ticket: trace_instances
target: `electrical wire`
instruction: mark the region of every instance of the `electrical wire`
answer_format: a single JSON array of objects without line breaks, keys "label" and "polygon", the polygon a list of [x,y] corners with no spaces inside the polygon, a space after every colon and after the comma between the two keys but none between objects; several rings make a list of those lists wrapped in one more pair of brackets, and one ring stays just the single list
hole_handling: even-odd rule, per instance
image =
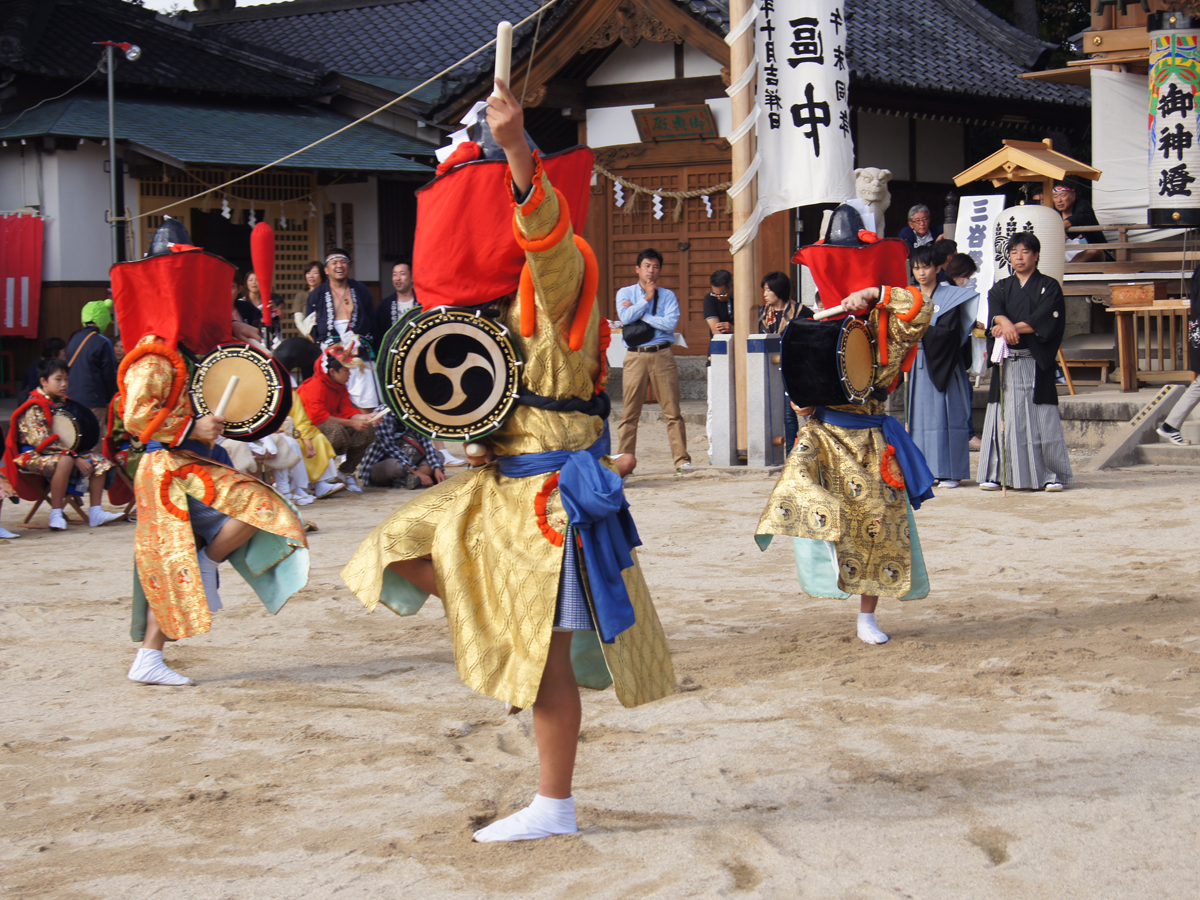
[{"label": "electrical wire", "polygon": [[54,97],[47,98],[24,110],[19,114],[10,122],[6,123],[3,127],[7,129],[11,127],[27,113],[51,101],[63,98],[88,82],[95,75],[100,72],[103,66],[103,57],[101,62],[97,64],[96,68],[83,80],[63,93]]},{"label": "electrical wire", "polygon": [[[430,78],[375,110],[331,133],[313,142],[274,161],[193,196],[177,200],[160,208],[128,218],[119,218],[111,221],[130,222],[162,213],[172,208],[200,198],[211,192],[221,190],[276,166],[296,156],[361,124],[368,122],[372,118],[448,74],[471,59],[495,45],[497,40],[493,39]],[[543,12],[556,4],[560,0],[549,0],[537,10],[514,25],[514,30],[541,16]]]}]

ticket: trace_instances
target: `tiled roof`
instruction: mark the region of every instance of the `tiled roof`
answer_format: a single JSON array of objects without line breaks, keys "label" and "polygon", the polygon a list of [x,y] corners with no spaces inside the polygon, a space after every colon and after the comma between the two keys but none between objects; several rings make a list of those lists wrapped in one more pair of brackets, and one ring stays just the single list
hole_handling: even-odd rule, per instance
[{"label": "tiled roof", "polygon": [[[302,2],[269,4],[223,13],[204,14],[188,13],[187,18],[208,31],[318,61],[333,70],[405,78],[427,79],[495,37],[496,22],[506,19],[516,22],[538,9],[540,0],[380,0],[376,3]],[[296,14],[284,15],[288,9],[296,9]]]},{"label": "tiled roof", "polygon": [[[309,107],[291,105],[254,108],[118,99],[115,105],[115,132],[118,140],[137,144],[180,163],[243,167],[263,165],[337,130],[353,120],[338,114]],[[363,124],[283,163],[283,167],[368,172],[431,174],[432,168],[412,160],[408,156],[428,157],[431,152],[428,144],[370,124]],[[0,140],[44,136],[103,139],[107,137],[107,100],[99,97],[75,96],[51,102],[22,116],[14,123],[15,115],[0,116]]]},{"label": "tiled roof", "polygon": [[[428,79],[413,77],[397,77],[345,71],[341,73],[348,77],[383,89],[396,94],[405,94]],[[442,90],[442,81],[435,81],[411,94],[410,99],[419,104],[429,105],[436,101]]]},{"label": "tiled roof", "polygon": [[333,74],[323,65],[272,49],[257,47],[120,0],[6,0],[0,7],[0,66],[32,75],[80,82],[95,68],[103,50],[94,41],[111,40],[133,43],[142,49],[142,57],[133,63],[120,59],[114,76],[119,85],[277,98],[310,98],[326,93]]},{"label": "tiled roof", "polygon": [[[518,20],[539,8],[536,0],[297,0],[218,13],[187,14],[189,19],[221,34],[316,60],[337,71],[404,77],[429,77],[491,39],[498,19]],[[882,85],[939,94],[1087,106],[1090,94],[1085,88],[1019,79],[1019,75],[1040,64],[1050,46],[1029,36],[988,12],[974,0],[845,0],[849,29],[848,54],[855,79],[861,85]],[[675,0],[685,11],[720,34],[729,32],[729,0]],[[491,66],[491,53],[485,53],[454,73],[446,88],[469,85]],[[576,3],[584,0],[562,0],[547,16],[540,33],[543,39]],[[517,48],[531,39],[532,26],[513,38]]]},{"label": "tiled roof", "polygon": [[1046,55],[1049,46],[1030,37],[987,11],[972,0],[847,0],[848,55],[852,73],[861,83],[894,86],[936,94],[952,94],[1087,107],[1091,93],[1085,88],[1018,78]]}]

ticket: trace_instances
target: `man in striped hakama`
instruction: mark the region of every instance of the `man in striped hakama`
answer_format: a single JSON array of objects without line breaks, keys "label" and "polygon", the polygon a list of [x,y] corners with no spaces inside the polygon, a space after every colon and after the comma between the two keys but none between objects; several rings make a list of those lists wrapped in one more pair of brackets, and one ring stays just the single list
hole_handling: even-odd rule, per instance
[{"label": "man in striped hakama", "polygon": [[1065,328],[1065,300],[1058,281],[1037,270],[1041,242],[1033,233],[1019,233],[1009,241],[1009,260],[1015,274],[995,284],[988,297],[990,319],[989,356],[995,341],[1004,340],[1009,354],[992,376],[977,477],[983,490],[999,490],[1002,482],[1010,488],[1058,492],[1074,480],[1059,414],[1056,384],[1056,359]]}]

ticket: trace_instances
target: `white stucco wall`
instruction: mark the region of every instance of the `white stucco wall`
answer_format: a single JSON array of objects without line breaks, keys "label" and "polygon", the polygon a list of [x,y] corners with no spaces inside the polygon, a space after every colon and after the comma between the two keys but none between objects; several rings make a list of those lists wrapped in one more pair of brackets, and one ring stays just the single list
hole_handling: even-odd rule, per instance
[{"label": "white stucco wall", "polygon": [[[347,203],[353,204],[354,239],[352,277],[361,281],[375,281],[379,279],[380,266],[379,259],[378,190],[377,178],[371,176],[366,182],[353,184],[337,184],[324,189],[330,203],[338,204],[337,223],[338,245],[345,243],[342,228],[343,217],[340,204]],[[390,281],[384,295],[391,292]]]},{"label": "white stucco wall", "polygon": [[[647,81],[673,80],[675,76],[674,44],[642,41],[632,49],[622,43],[588,80],[589,86],[620,84]],[[589,110],[587,114],[587,132],[589,146],[599,147],[640,142],[632,111],[645,108],[653,104],[640,104],[635,106],[612,107]],[[721,65],[698,49],[684,44],[684,77],[697,77],[720,74]],[[706,101],[710,107],[720,136],[726,136],[732,128],[732,111],[730,99],[722,94]]]}]

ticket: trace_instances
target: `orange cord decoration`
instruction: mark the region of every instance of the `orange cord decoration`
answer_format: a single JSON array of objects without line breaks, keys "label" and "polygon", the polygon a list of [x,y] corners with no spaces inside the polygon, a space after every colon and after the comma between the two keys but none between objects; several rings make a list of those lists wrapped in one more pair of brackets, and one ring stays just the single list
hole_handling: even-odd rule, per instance
[{"label": "orange cord decoration", "polygon": [[599,353],[600,369],[594,385],[594,394],[600,394],[604,388],[609,369],[607,358],[607,353],[612,337],[612,330],[607,319],[602,317],[599,328]]},{"label": "orange cord decoration", "polygon": [[536,314],[534,291],[531,268],[526,260],[521,271],[518,294],[519,303],[520,327],[522,336],[527,338],[532,336],[535,330]]},{"label": "orange cord decoration", "polygon": [[574,235],[574,241],[584,260],[584,274],[582,292],[577,310],[570,331],[568,345],[573,352],[582,349],[587,328],[594,304],[599,283],[599,272],[597,259],[590,245],[580,235]]},{"label": "orange cord decoration", "polygon": [[514,236],[519,247],[526,252],[542,252],[551,249],[564,238],[570,226],[569,207],[564,196],[558,189],[554,187],[554,191],[559,203],[559,218],[554,229],[546,237],[538,239],[525,238],[520,229],[518,218],[514,215],[513,220]]},{"label": "orange cord decoration", "polygon": [[901,371],[906,373],[910,371],[914,363],[918,351],[920,347],[919,343],[912,346],[907,353],[901,365]]},{"label": "orange cord decoration", "polygon": [[556,472],[547,479],[542,488],[535,497],[534,506],[538,527],[542,534],[556,547],[562,547],[565,542],[565,536],[557,531],[549,524],[547,516],[547,504],[550,494],[558,487],[560,473]]},{"label": "orange cord decoration", "polygon": [[182,357],[176,350],[161,342],[155,341],[150,343],[139,345],[125,355],[118,369],[118,381],[121,386],[122,409],[128,409],[128,401],[126,396],[125,377],[131,364],[144,356],[152,354],[165,356],[171,361],[175,369],[176,377],[173,381],[169,395],[162,409],[154,417],[138,437],[140,443],[148,443],[171,414],[188,381],[187,367]]},{"label": "orange cord decoration", "polygon": [[889,358],[888,347],[888,319],[889,311],[885,308],[879,308],[879,312],[877,332],[878,336],[876,343],[878,347],[879,363],[880,367],[887,367]]},{"label": "orange cord decoration", "polygon": [[905,483],[902,470],[897,460],[894,447],[888,444],[882,457],[880,467],[881,475],[885,482],[896,490],[905,490]]},{"label": "orange cord decoration", "polygon": [[182,509],[173,502],[170,497],[170,488],[173,481],[177,478],[186,478],[191,475],[198,477],[204,485],[204,495],[200,502],[210,506],[215,501],[216,493],[214,482],[210,473],[202,466],[198,464],[189,464],[168,472],[160,486],[160,500],[164,508],[173,516],[183,521],[188,521],[190,516],[186,506]]},{"label": "orange cord decoration", "polygon": [[[924,304],[924,300],[919,290],[914,287],[905,288],[913,295],[913,304],[907,313],[897,313],[897,316],[901,321],[908,322],[912,321],[920,312]],[[890,301],[890,292],[892,288],[884,286],[882,289],[880,304],[883,305]],[[885,295],[889,298],[886,301],[881,298]]]}]

